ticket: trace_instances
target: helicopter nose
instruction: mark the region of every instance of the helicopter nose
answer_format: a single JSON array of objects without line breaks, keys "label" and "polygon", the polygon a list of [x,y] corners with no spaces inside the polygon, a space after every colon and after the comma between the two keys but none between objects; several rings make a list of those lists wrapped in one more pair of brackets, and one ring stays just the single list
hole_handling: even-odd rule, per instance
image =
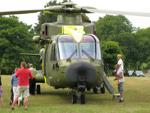
[{"label": "helicopter nose", "polygon": [[71,65],[67,68],[66,75],[69,83],[74,84],[80,82],[86,82],[87,84],[91,84],[91,85],[96,83],[96,71],[94,67],[94,66],[91,65],[91,64],[84,62],[79,62],[81,63],[76,63]]}]

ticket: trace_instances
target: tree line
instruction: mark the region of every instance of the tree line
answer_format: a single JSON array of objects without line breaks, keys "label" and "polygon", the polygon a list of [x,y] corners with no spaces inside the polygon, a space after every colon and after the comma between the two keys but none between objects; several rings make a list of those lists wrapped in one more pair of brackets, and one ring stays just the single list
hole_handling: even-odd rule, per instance
[{"label": "tree line", "polygon": [[[109,69],[113,69],[113,65],[115,64],[116,60],[113,60],[116,58],[116,54],[119,52],[123,54],[124,58],[125,66],[126,69],[139,70],[139,69],[143,70],[147,70],[150,69],[150,45],[150,28],[141,29],[139,28],[135,28],[132,24],[125,16],[119,15],[117,16],[107,15],[104,17],[99,19],[96,23],[96,29],[97,35],[100,39],[102,43],[102,49],[104,60],[105,66],[109,68]],[[117,48],[114,50],[112,49]]]},{"label": "tree line", "polygon": [[[122,53],[124,57],[125,67],[127,69],[140,69],[145,70],[150,69],[150,54],[149,56],[150,50],[150,28],[141,29],[139,28],[135,28],[129,20],[124,16],[120,15],[115,16],[109,15],[104,16],[106,17],[100,17],[95,23],[96,30],[96,34],[100,40],[103,59],[105,66],[106,71],[109,71],[113,69],[117,61],[116,56],[118,53]],[[20,53],[38,53],[39,51],[39,46],[32,42],[32,37],[36,34],[38,34],[40,30],[40,26],[45,22],[52,22],[56,21],[56,14],[49,13],[45,12],[46,13],[40,13],[38,17],[39,21],[34,28],[18,20],[18,18],[14,16],[5,17],[1,16],[0,19],[0,68],[4,74],[9,74],[13,71],[15,67],[18,67],[20,61],[25,60],[32,63],[37,66],[39,61],[39,57],[21,55]],[[59,4],[61,3],[57,3],[57,0],[53,0],[55,1],[51,1],[45,6],[50,6],[52,5]],[[89,22],[88,16],[84,15],[83,16],[84,21]]]},{"label": "tree line", "polygon": [[26,53],[30,52],[33,53],[38,51],[38,47],[32,42],[32,38],[34,34],[34,30],[29,26],[24,23],[19,21],[17,17],[13,16],[9,16],[11,17],[0,17],[0,69],[1,69],[3,74],[8,74],[12,73],[15,68],[18,67],[19,67],[19,63],[22,61],[32,62],[36,64],[37,63],[33,61],[38,58],[35,58],[28,56],[21,55],[20,53]]}]

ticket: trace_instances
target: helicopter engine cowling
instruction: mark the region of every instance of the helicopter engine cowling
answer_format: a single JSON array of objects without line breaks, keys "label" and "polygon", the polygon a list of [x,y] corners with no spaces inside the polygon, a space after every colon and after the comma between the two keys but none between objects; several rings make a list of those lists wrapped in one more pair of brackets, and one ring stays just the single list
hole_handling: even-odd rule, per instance
[{"label": "helicopter engine cowling", "polygon": [[71,64],[67,69],[66,74],[68,82],[72,88],[77,87],[77,85],[81,83],[81,84],[84,83],[87,87],[91,86],[89,87],[94,87],[96,83],[96,71],[94,67],[90,64],[85,62],[81,62],[79,63]]}]

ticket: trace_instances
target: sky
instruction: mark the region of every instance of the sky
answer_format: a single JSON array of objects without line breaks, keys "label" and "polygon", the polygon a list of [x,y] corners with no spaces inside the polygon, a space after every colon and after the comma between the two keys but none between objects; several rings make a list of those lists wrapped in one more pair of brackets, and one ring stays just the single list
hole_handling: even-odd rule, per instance
[{"label": "sky", "polygon": [[[95,7],[99,9],[115,10],[120,11],[124,11],[141,12],[145,12],[150,13],[150,5],[149,7],[150,1],[148,0],[71,0],[75,3],[82,6],[88,6]],[[49,0],[0,0],[0,11],[8,11],[17,10],[34,9],[39,9],[44,8],[44,6]],[[150,17],[149,17],[129,16],[125,15],[133,25],[135,27],[145,28],[150,27]],[[27,14],[17,15],[19,18],[19,20],[30,25],[32,24],[33,25],[38,22],[38,14],[40,13],[35,13],[33,14]],[[105,16],[105,14],[101,14],[96,13],[88,15],[92,21],[96,21],[99,17],[101,17]],[[58,0],[61,1],[63,0]]]}]

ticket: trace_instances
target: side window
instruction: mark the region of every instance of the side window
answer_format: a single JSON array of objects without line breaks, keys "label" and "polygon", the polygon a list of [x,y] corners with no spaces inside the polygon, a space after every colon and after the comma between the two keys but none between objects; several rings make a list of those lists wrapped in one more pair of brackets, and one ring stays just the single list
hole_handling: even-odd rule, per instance
[{"label": "side window", "polygon": [[56,61],[56,51],[55,44],[52,44],[51,48],[52,46],[51,50],[51,54],[50,59],[52,61]]}]

